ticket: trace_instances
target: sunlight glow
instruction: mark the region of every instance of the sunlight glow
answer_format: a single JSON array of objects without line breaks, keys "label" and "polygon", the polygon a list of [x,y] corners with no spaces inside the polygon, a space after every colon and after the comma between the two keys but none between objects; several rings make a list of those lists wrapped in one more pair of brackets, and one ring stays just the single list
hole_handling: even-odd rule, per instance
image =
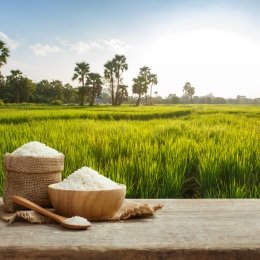
[{"label": "sunlight glow", "polygon": [[[253,84],[258,76],[258,69],[260,66],[260,47],[251,39],[233,32],[217,30],[208,30],[206,29],[176,34],[170,33],[161,37],[153,42],[150,47],[143,51],[143,58],[158,74],[160,81],[158,89],[165,88],[165,93],[174,93],[181,94],[181,90],[186,81],[190,81],[195,87],[199,87],[199,91],[198,95],[205,95],[213,91],[215,95],[233,96],[243,92],[247,84]],[[172,81],[173,83],[172,90],[168,84]],[[172,80],[169,80],[169,75],[171,75]],[[224,80],[225,86],[221,84]],[[230,88],[226,88],[227,84]]]}]

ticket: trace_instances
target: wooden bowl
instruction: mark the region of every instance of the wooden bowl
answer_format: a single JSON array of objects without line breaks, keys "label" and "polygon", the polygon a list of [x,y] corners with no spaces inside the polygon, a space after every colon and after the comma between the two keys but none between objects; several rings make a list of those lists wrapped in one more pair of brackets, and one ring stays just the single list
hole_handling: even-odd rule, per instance
[{"label": "wooden bowl", "polygon": [[121,184],[120,183],[120,188],[111,190],[98,190],[88,191],[68,190],[64,190],[55,188],[55,184],[48,185],[48,192],[50,200],[53,206],[57,211],[61,215],[66,217],[79,216],[84,217],[88,219],[101,219],[113,217],[122,205],[124,201],[126,192],[126,186]]}]

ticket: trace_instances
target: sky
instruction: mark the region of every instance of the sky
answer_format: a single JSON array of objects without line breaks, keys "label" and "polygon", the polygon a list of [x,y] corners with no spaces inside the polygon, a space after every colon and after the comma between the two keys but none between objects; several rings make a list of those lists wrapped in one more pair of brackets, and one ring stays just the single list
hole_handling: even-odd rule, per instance
[{"label": "sky", "polygon": [[171,94],[182,95],[182,89],[186,82],[190,82],[195,89],[195,95],[202,96],[210,94],[227,98],[234,98],[238,95],[244,95],[250,98],[260,97],[260,1],[256,0],[127,0],[31,0],[22,1],[18,0],[0,0],[0,39],[6,43],[10,51],[10,56],[6,65],[2,67],[3,75],[8,75],[12,69],[19,69],[28,77],[37,82],[43,79],[52,80],[58,79],[77,87],[78,82],[71,80],[76,62],[84,61],[90,64],[91,71],[103,74],[105,63],[113,58],[115,54],[122,54],[126,56],[129,69],[124,74],[124,83],[128,85],[131,94],[132,79],[137,76],[141,67],[146,66],[151,67],[151,72],[157,74],[158,84],[153,87],[153,91],[157,91],[160,96],[165,97]]}]

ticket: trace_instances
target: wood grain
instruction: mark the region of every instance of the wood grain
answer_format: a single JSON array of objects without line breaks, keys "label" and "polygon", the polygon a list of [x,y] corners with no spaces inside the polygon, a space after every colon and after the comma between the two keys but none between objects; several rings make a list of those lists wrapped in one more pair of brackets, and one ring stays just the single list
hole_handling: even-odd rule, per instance
[{"label": "wood grain", "polygon": [[157,212],[155,216],[150,218],[115,222],[103,222],[93,223],[91,229],[84,231],[73,231],[65,230],[57,225],[36,225],[23,222],[10,225],[0,220],[0,259],[102,259],[167,259],[171,260],[177,259],[224,260],[253,260],[260,259],[260,200],[254,199],[159,199],[157,200],[136,200],[144,202],[165,204],[163,208]]}]

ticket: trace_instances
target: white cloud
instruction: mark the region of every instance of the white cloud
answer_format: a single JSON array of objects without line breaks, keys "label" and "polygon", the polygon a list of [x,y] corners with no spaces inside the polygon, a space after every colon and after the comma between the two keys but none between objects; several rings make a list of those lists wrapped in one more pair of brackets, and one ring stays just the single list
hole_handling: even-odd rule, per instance
[{"label": "white cloud", "polygon": [[57,37],[57,42],[63,47],[77,53],[79,55],[87,53],[95,49],[100,49],[106,50],[110,52],[121,54],[125,54],[131,47],[131,45],[127,44],[121,40],[119,39],[98,40],[94,41],[80,41],[72,43],[66,40]]},{"label": "white cloud", "polygon": [[113,53],[124,54],[127,52],[127,51],[131,46],[122,41],[118,39],[101,40],[91,41],[86,41],[70,42],[61,38],[57,37],[56,40],[56,45],[46,44],[36,43],[38,44],[30,45],[29,48],[36,54],[34,55],[42,56],[46,56],[50,53],[54,53],[63,50],[67,52],[69,51],[74,52],[75,52],[79,55],[85,54],[93,50],[105,50]]},{"label": "white cloud", "polygon": [[109,40],[105,40],[103,41],[104,45],[105,48],[113,52],[120,54],[125,54],[127,51],[131,46],[118,39],[111,39]]},{"label": "white cloud", "polygon": [[69,40],[65,40],[59,37],[56,37],[56,41],[64,47],[68,47],[70,45],[68,41]]},{"label": "white cloud", "polygon": [[29,48],[36,54],[34,55],[42,56],[46,56],[50,53],[55,53],[61,50],[58,46],[54,45],[44,44],[46,45],[38,43],[34,45],[30,45]]},{"label": "white cloud", "polygon": [[10,38],[5,34],[2,32],[0,32],[0,39],[4,41],[10,49],[16,49],[20,44],[19,42],[14,40]]},{"label": "white cloud", "polygon": [[99,42],[95,41],[88,41],[86,42],[80,41],[75,43],[69,44],[68,45],[70,46],[70,50],[73,51],[77,52],[79,54],[84,54],[95,48],[100,49],[104,48],[103,47]]}]

